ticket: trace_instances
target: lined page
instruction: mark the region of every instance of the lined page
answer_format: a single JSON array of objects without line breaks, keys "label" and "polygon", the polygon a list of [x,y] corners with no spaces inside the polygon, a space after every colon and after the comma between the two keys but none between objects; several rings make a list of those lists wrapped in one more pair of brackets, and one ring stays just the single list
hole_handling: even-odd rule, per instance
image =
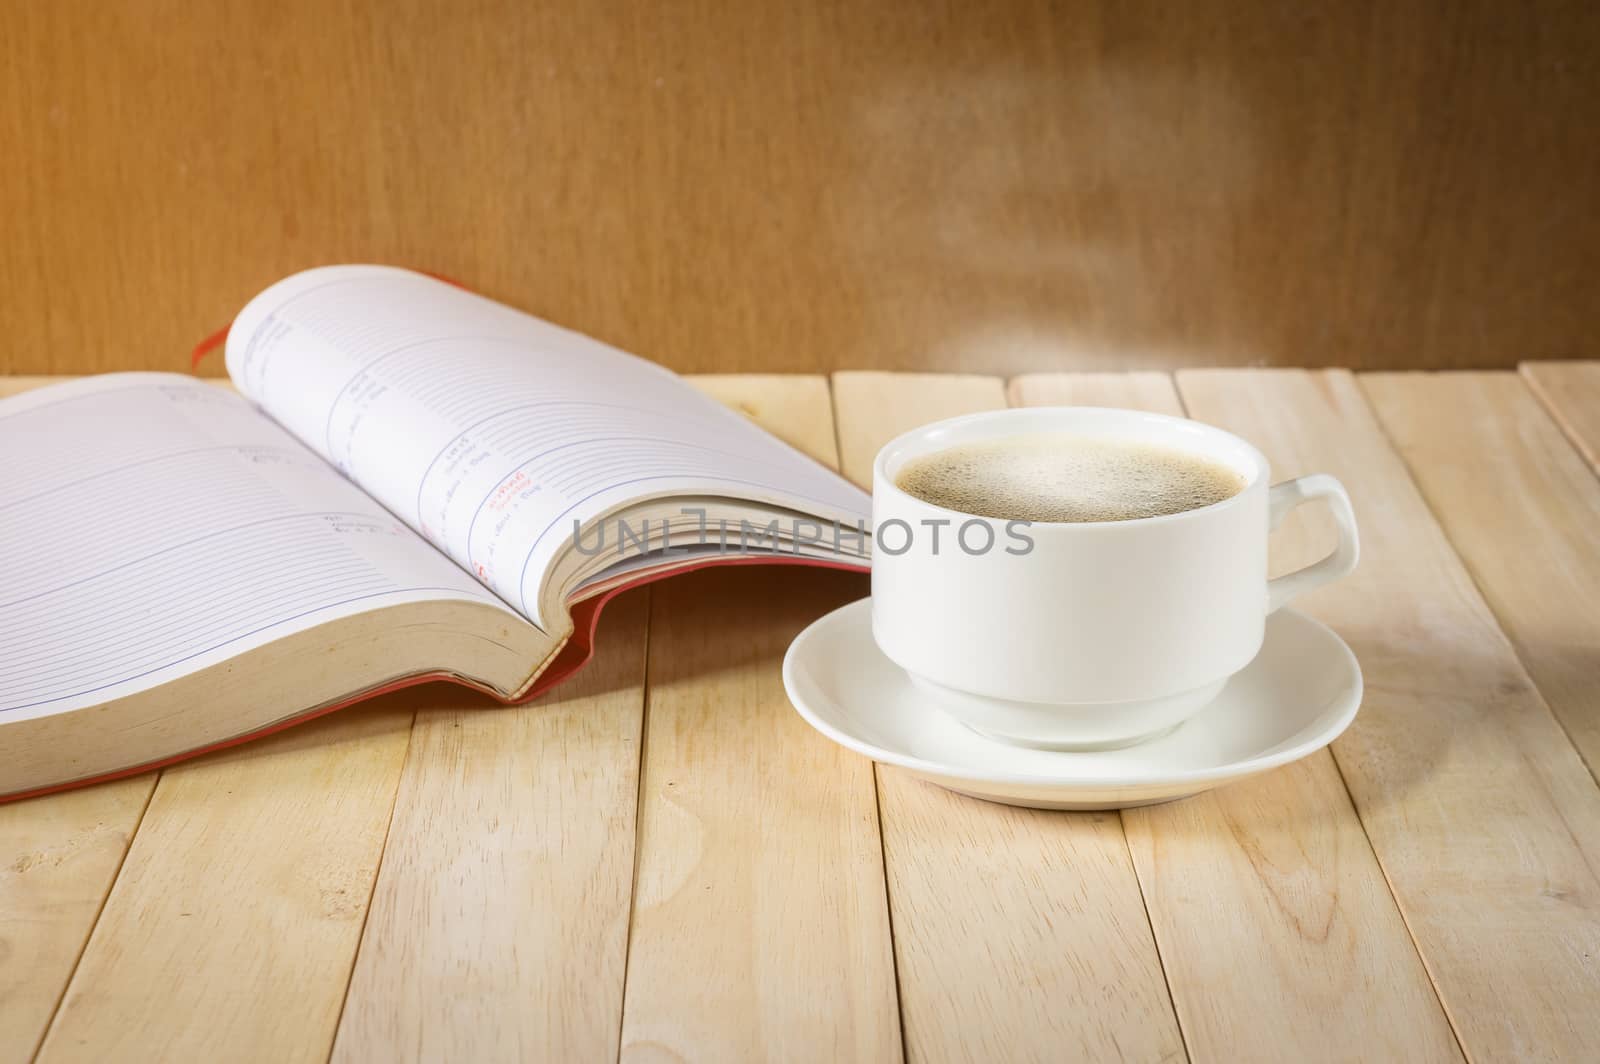
[{"label": "lined page", "polygon": [[548,629],[539,607],[541,581],[578,524],[641,499],[680,495],[718,495],[780,505],[851,525],[868,515],[869,499],[855,487],[654,364],[420,274],[386,267],[346,266],[310,270],[279,283],[250,303],[234,324],[227,345],[228,369],[240,390],[494,591]]},{"label": "lined page", "polygon": [[334,618],[422,598],[496,602],[487,591],[236,394],[186,377],[162,374],[117,374],[34,391],[0,402],[0,688],[0,721],[46,715],[122,697]]}]

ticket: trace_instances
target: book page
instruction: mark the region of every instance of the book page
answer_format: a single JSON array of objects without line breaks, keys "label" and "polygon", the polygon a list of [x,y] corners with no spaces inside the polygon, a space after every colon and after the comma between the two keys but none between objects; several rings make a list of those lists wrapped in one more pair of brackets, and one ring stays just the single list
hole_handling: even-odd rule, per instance
[{"label": "book page", "polygon": [[387,267],[341,266],[308,271],[280,282],[252,301],[235,322],[227,343],[227,366],[239,390],[536,624],[554,628],[539,606],[543,578],[578,526],[625,504],[657,497],[718,495],[787,507],[853,526],[869,514],[868,496],[834,473],[763,431],[659,366],[421,274]]},{"label": "book page", "polygon": [[475,581],[240,397],[216,385],[169,374],[117,374],[41,389],[0,401],[0,681],[0,721],[20,720],[109,701],[199,670],[296,631],[375,608],[429,598],[492,603],[516,617]]}]

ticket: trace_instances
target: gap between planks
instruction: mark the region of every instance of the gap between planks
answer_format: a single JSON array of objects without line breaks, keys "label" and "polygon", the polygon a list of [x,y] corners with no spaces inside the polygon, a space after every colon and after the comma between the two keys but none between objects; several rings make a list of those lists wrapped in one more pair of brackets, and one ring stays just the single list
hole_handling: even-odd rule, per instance
[{"label": "gap between planks", "polygon": [[1600,792],[1522,664],[1350,373],[1343,371],[1180,371],[1179,386],[1192,415],[1250,437],[1273,458],[1277,477],[1321,470],[1342,478],[1350,490],[1362,529],[1365,556],[1355,575],[1305,596],[1304,607],[1334,626],[1356,650],[1368,680],[1364,708],[1333,749],[1348,789],[1461,1045],[1471,1058],[1508,1059],[1533,1055],[1585,1060],[1600,1055],[1600,1019],[1592,1009],[1596,956],[1600,954],[1600,881]]},{"label": "gap between planks", "polygon": [[341,712],[266,740],[165,769],[40,1050],[39,1060],[255,1057],[315,1061],[326,1057],[367,905],[415,702],[426,695],[421,690]]},{"label": "gap between planks", "polygon": [[[1006,807],[958,796],[879,764],[877,778],[907,1058],[914,1061],[976,1059],[1183,1059],[1184,1051],[1116,813],[1066,814]],[[866,487],[877,448],[898,433],[931,420],[1006,405],[1002,383],[993,377],[843,372],[834,376],[834,398],[844,472]]]},{"label": "gap between planks", "polygon": [[[780,660],[789,640],[811,619],[866,592],[859,575],[784,569],[695,573],[654,587],[645,750],[640,786],[637,872],[622,1029],[624,1057],[686,1059],[755,1059],[765,1055],[796,1058],[880,1060],[900,1056],[900,1030],[872,766],[813,732],[789,707],[781,685]],[[696,383],[825,464],[838,465],[828,389],[821,377],[699,378]]]},{"label": "gap between planks", "polygon": [[1593,361],[1575,362],[1524,362],[1519,368],[1520,374],[1549,411],[1551,415],[1593,468],[1600,473],[1600,362]]},{"label": "gap between planks", "polygon": [[394,818],[333,1051],[334,1060],[509,1059],[593,1059],[614,1055],[633,858],[633,831],[648,595],[631,593],[611,603],[602,620],[595,658],[580,675],[534,705],[498,708],[470,698],[438,703],[419,712],[394,811]]},{"label": "gap between planks", "polygon": [[[0,806],[0,985],[0,1062],[28,1060],[38,1051],[104,907],[156,785],[155,772],[95,787]],[[0,377],[0,398],[71,378],[64,377]]]},{"label": "gap between planks", "polygon": [[[898,949],[892,904],[887,912],[892,963],[894,971],[897,1018],[901,1032],[901,1061],[909,1061],[905,1032],[904,986],[901,977]],[[889,880],[889,860],[886,848],[882,844],[884,829],[882,765],[874,762],[872,766],[874,785],[874,803],[880,842],[881,873],[885,884],[886,900]],[[832,379],[828,380],[829,411],[834,433],[834,454],[838,471],[848,476],[843,463],[845,444],[841,436],[834,383]],[[856,479],[857,485],[870,492],[871,484]]]},{"label": "gap between planks", "polygon": [[[1600,481],[1579,450],[1586,421],[1600,430],[1600,365],[1593,365],[1594,388],[1569,387],[1554,393],[1549,411],[1514,372],[1380,373],[1359,375],[1361,385],[1431,508],[1557,719],[1594,777],[1600,780],[1600,610]],[[1563,409],[1569,415],[1567,435],[1557,419]]]},{"label": "gap between planks", "polygon": [[634,823],[635,827],[632,863],[629,880],[627,914],[625,926],[621,997],[614,1019],[614,1057],[620,1061],[624,1019],[627,1007],[627,982],[632,953],[632,930],[636,917],[636,902],[639,878],[639,848],[637,844],[637,826],[642,815],[644,790],[637,785],[644,772],[645,759],[648,755],[648,735],[647,730],[650,690],[649,663],[649,628],[650,602],[645,607],[646,622],[638,757],[635,763]]}]

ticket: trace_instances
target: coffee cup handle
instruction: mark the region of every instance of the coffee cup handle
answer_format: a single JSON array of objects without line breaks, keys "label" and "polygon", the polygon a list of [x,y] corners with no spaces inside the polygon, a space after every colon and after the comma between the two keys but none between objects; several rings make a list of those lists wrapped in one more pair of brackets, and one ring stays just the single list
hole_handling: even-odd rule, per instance
[{"label": "coffee cup handle", "polygon": [[1352,505],[1342,483],[1328,474],[1311,474],[1273,485],[1269,492],[1269,529],[1276,529],[1291,510],[1307,500],[1326,498],[1337,525],[1339,542],[1334,551],[1315,563],[1268,581],[1268,614],[1274,612],[1302,593],[1347,575],[1356,567],[1359,556],[1359,538]]}]

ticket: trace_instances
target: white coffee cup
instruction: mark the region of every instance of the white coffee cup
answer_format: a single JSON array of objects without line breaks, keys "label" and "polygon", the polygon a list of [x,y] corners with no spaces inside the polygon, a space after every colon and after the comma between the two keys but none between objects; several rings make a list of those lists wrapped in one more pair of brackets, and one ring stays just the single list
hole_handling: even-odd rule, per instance
[{"label": "white coffee cup", "polygon": [[[1269,487],[1269,464],[1255,447],[1226,431],[1185,419],[1129,410],[1061,407],[1008,409],[959,417],[921,427],[892,440],[876,456],[873,473],[872,631],[878,646],[942,709],[980,732],[1019,744],[1066,749],[1112,748],[1163,733],[1202,709],[1261,649],[1266,616],[1302,592],[1350,573],[1358,557],[1358,536],[1350,501],[1342,485],[1329,475],[1312,474]],[[908,460],[949,447],[1036,433],[1131,441],[1178,450],[1224,465],[1243,477],[1244,489],[1222,502],[1174,514],[1133,520],[1076,523],[1020,522],[973,516],[925,502],[896,486],[895,477]],[[1340,533],[1337,549],[1317,563],[1269,581],[1267,535],[1293,507],[1313,498],[1327,498]]]}]

